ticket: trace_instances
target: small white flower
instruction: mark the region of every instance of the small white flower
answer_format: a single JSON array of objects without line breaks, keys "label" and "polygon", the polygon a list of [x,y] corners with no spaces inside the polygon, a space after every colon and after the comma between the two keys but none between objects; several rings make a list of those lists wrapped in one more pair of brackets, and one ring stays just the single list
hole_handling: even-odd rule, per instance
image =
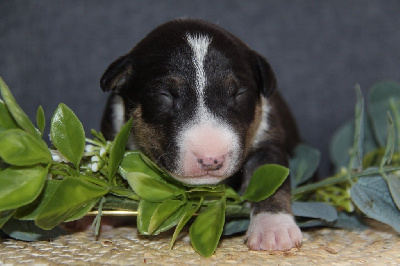
[{"label": "small white flower", "polygon": [[56,162],[70,162],[57,150],[50,150],[52,157],[53,161]]},{"label": "small white flower", "polygon": [[92,173],[93,171],[94,173],[98,171],[99,169],[99,164],[97,163],[93,163],[91,166]]},{"label": "small white flower", "polygon": [[106,154],[106,150],[103,146],[100,150],[99,154],[101,158],[105,158],[104,157]]},{"label": "small white flower", "polygon": [[91,159],[92,162],[99,162],[100,160],[100,158],[96,155],[94,156],[92,156]]},{"label": "small white flower", "polygon": [[94,149],[93,145],[88,144],[88,145],[85,146],[85,151],[88,152],[93,152],[94,151],[93,147]]}]

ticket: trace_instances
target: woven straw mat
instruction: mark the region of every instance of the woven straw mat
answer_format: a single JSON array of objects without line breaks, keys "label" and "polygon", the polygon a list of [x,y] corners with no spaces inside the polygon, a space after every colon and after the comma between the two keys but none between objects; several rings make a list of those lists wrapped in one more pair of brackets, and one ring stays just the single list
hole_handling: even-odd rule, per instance
[{"label": "woven straw mat", "polygon": [[51,241],[26,242],[9,239],[0,239],[0,264],[43,264],[47,265],[66,264],[107,264],[111,265],[120,264],[210,264],[285,265],[311,265],[352,265],[356,264],[369,265],[400,265],[400,236],[393,231],[374,229],[369,229],[359,232],[325,228],[319,229],[310,229],[303,231],[304,240],[302,246],[286,252],[267,252],[249,251],[244,242],[244,236],[223,237],[214,255],[209,258],[203,258],[194,251],[190,244],[187,230],[181,233],[172,251],[169,251],[169,243],[172,233],[168,232],[152,237],[139,236],[135,227],[122,227],[103,232],[97,240],[92,230],[65,235]]}]

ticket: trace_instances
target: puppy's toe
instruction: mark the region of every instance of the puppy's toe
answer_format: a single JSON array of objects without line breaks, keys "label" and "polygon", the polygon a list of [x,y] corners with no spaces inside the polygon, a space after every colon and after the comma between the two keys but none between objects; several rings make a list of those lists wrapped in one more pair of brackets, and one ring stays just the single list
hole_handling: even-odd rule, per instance
[{"label": "puppy's toe", "polygon": [[246,236],[247,240],[247,244],[251,250],[258,250],[275,251],[273,250],[283,251],[290,250],[291,248],[300,246],[302,239],[301,231],[295,222],[292,215],[288,214],[281,214],[261,213],[252,218]]}]

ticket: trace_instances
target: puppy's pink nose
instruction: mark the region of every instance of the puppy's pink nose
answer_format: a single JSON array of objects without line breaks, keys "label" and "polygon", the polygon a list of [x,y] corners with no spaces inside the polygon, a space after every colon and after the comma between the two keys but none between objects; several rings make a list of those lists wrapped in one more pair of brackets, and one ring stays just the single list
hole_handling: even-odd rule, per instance
[{"label": "puppy's pink nose", "polygon": [[215,171],[221,169],[225,160],[225,155],[221,155],[219,156],[197,156],[197,161],[200,168],[205,171]]}]

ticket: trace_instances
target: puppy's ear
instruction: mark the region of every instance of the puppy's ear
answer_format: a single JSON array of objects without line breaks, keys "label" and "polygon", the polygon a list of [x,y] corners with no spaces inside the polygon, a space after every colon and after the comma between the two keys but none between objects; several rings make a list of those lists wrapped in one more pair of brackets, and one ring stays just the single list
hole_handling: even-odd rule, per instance
[{"label": "puppy's ear", "polygon": [[124,85],[127,80],[128,76],[133,73],[133,62],[132,57],[128,54],[117,59],[110,65],[102,76],[100,80],[100,85],[103,91],[109,91]]},{"label": "puppy's ear", "polygon": [[254,61],[253,61],[255,65],[256,77],[257,83],[261,92],[264,96],[264,97],[268,97],[276,90],[277,86],[277,81],[275,75],[275,74],[272,69],[268,62],[260,55],[254,52]]}]

